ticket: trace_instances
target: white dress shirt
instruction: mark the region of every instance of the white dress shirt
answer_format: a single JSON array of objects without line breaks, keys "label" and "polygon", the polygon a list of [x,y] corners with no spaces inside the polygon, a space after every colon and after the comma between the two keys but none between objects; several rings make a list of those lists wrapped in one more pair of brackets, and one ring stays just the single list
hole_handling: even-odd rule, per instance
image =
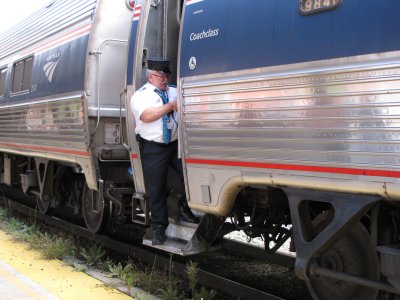
[{"label": "white dress shirt", "polygon": [[[148,82],[145,85],[135,92],[131,99],[130,105],[135,117],[136,128],[135,129],[136,134],[138,134],[144,139],[161,143],[163,143],[163,122],[162,118],[150,123],[145,123],[140,120],[140,116],[147,108],[158,107],[164,105],[160,96],[154,91],[157,88]],[[177,140],[177,134],[178,115],[176,111],[171,112],[172,116],[171,141]],[[177,89],[169,86],[166,92],[170,102],[177,98]]]}]

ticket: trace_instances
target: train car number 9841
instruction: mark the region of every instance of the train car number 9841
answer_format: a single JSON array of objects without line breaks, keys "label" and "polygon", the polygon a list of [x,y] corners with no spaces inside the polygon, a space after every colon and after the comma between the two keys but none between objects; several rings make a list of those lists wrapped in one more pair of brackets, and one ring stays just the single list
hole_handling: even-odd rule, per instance
[{"label": "train car number 9841", "polygon": [[300,12],[305,15],[312,14],[320,11],[327,10],[335,8],[341,4],[342,0],[300,0]]}]

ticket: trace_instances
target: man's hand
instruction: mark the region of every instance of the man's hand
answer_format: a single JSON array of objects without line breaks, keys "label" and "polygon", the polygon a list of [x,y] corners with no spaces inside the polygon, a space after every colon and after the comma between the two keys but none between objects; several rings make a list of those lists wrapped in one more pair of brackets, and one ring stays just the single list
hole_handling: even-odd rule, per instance
[{"label": "man's hand", "polygon": [[177,111],[178,109],[177,102],[176,98],[175,100],[169,102],[171,106],[171,111]]},{"label": "man's hand", "polygon": [[164,105],[157,107],[148,108],[144,110],[140,117],[140,120],[145,123],[149,123],[161,118],[165,115],[173,111],[178,109],[177,104],[177,100],[173,100]]}]

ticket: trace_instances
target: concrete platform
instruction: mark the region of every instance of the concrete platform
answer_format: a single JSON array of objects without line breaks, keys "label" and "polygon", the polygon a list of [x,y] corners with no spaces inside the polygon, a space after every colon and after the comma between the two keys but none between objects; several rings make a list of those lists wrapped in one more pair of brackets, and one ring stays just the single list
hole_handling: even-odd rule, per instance
[{"label": "concrete platform", "polygon": [[133,298],[122,293],[116,289],[103,283],[103,282],[73,268],[58,260],[47,260],[42,258],[39,252],[31,250],[28,246],[22,243],[16,242],[8,235],[0,230],[0,299],[24,300],[29,299],[78,299],[87,300],[94,299],[98,300],[102,299],[125,300]]}]

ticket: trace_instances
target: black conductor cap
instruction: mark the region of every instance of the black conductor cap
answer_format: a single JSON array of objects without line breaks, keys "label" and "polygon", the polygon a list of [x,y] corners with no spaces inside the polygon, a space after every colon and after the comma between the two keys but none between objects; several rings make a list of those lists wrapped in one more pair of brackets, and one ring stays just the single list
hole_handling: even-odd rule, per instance
[{"label": "black conductor cap", "polygon": [[169,67],[170,61],[165,59],[149,59],[147,60],[148,64],[148,68],[149,70],[153,70],[161,72],[168,74],[172,73],[171,72]]}]

